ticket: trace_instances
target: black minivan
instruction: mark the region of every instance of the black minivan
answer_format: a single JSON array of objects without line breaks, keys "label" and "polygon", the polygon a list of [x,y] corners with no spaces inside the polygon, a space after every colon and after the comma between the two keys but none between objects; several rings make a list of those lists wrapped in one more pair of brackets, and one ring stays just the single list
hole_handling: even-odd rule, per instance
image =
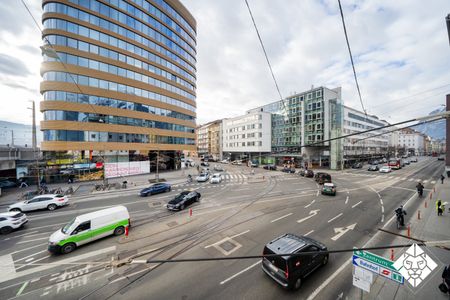
[{"label": "black minivan", "polygon": [[329,256],[327,253],[321,253],[318,251],[326,251],[327,247],[323,244],[310,238],[303,236],[299,236],[292,234],[285,234],[269,242],[264,248],[263,255],[280,254],[295,254],[303,252],[312,252],[311,254],[295,256],[290,256],[264,257],[262,260],[262,267],[263,271],[278,283],[285,288],[296,290],[299,289],[302,284],[303,279],[319,267],[327,264]]}]

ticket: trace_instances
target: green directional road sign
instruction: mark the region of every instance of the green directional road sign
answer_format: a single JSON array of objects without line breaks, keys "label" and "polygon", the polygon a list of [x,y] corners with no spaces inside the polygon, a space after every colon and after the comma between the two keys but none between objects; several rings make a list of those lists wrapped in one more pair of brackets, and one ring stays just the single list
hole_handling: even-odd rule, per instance
[{"label": "green directional road sign", "polygon": [[367,261],[378,264],[387,269],[397,272],[397,271],[393,265],[394,262],[385,258],[369,252],[361,250],[354,250],[354,255],[355,255]]}]

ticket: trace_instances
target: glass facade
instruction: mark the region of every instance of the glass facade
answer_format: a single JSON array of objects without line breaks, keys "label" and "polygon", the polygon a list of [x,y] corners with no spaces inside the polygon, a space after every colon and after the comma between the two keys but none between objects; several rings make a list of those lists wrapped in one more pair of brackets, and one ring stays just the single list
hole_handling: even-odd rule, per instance
[{"label": "glass facade", "polygon": [[[42,85],[44,120],[41,125],[44,135],[43,150],[51,150],[51,143],[66,142],[62,148],[69,150],[97,149],[96,142],[111,142],[112,148],[103,150],[130,150],[125,143],[147,143],[149,150],[158,149],[158,144],[186,145],[187,150],[194,150],[196,113],[196,24],[194,18],[180,4],[181,10],[176,9],[164,1],[84,0],[55,1],[43,0],[43,43],[54,49],[55,53],[44,53],[42,67],[43,81]],[[101,123],[97,132],[73,130],[75,122],[86,123]],[[86,149],[72,149],[69,142],[89,142]],[[172,150],[180,150],[179,145]],[[154,129],[160,130],[155,134]]]}]

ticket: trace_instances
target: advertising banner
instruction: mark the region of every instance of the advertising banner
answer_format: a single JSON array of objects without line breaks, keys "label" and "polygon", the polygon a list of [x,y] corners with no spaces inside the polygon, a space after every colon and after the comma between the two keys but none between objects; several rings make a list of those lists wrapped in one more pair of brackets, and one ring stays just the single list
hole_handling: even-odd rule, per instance
[{"label": "advertising banner", "polygon": [[111,178],[123,176],[135,175],[149,173],[150,167],[149,161],[136,161],[132,162],[128,162],[108,163],[105,164],[105,174],[106,178]]}]

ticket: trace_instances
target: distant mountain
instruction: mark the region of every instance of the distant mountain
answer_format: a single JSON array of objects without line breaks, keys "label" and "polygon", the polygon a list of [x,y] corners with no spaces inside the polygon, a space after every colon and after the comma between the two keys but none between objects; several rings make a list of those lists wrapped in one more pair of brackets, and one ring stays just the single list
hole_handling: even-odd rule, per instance
[{"label": "distant mountain", "polygon": [[[446,137],[446,121],[447,120],[443,119],[441,120],[429,123],[421,124],[411,127],[414,129],[429,136],[434,139],[445,139]],[[439,113],[441,113],[445,111],[445,106],[441,106],[429,113],[429,115],[435,115]]]}]

